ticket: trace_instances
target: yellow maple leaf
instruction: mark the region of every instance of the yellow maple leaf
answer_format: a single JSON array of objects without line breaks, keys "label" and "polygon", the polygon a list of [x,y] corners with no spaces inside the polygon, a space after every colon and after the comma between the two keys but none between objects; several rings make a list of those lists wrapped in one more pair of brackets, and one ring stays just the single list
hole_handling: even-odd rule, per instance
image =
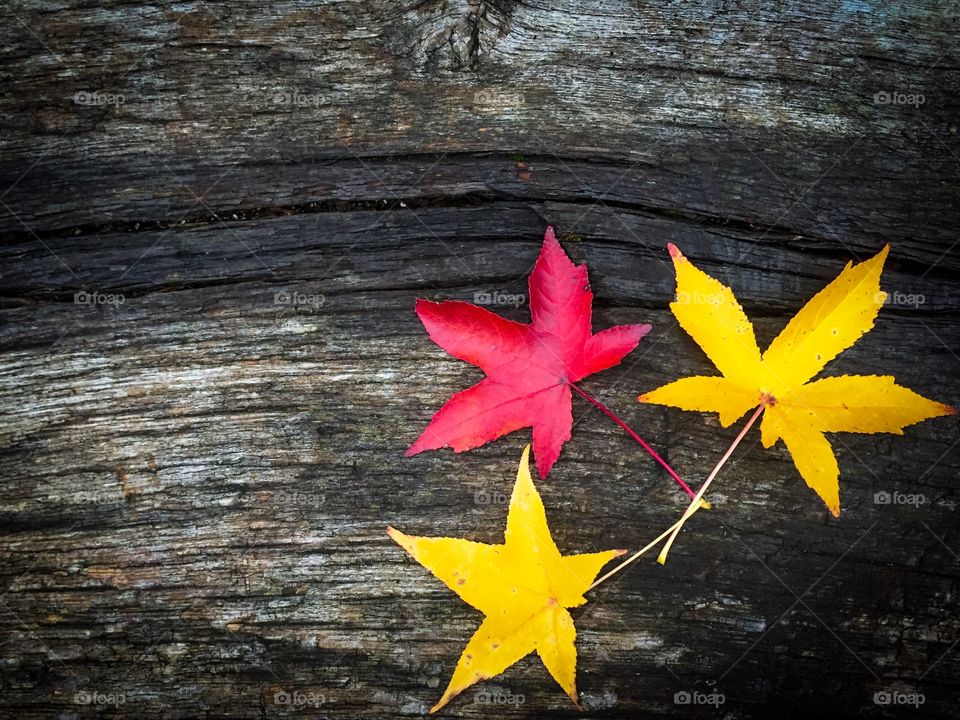
[{"label": "yellow maple leaf", "polygon": [[625,550],[561,556],[550,534],[542,501],[531,479],[528,464],[529,444],[523,452],[509,507],[504,544],[492,545],[457,538],[409,536],[391,527],[387,531],[389,536],[469,604],[484,614],[485,618],[466,646],[445,692],[430,712],[435,712],[468,687],[480,681],[494,677],[535,650],[549,672],[578,707],[575,679],[576,656],[574,623],[567,609],[587,603],[583,596],[602,567]]},{"label": "yellow maple leaf", "polygon": [[841,273],[802,308],[761,356],[752,325],[729,288],[698,269],[672,243],[669,247],[677,275],[677,296],[670,308],[685,331],[700,345],[723,377],[695,376],[681,379],[639,396],[638,400],[690,410],[717,412],[722,426],[727,427],[755,406],[765,405],[760,435],[765,448],[782,438],[802,478],[820,496],[834,516],[839,516],[839,467],[824,432],[889,433],[902,434],[903,428],[925,419],[956,413],[954,408],[928,399],[895,383],[893,376],[839,376],[810,381],[834,358],[870,329],[887,296],[878,285],[889,245],[872,258],[856,265],[849,262]]}]

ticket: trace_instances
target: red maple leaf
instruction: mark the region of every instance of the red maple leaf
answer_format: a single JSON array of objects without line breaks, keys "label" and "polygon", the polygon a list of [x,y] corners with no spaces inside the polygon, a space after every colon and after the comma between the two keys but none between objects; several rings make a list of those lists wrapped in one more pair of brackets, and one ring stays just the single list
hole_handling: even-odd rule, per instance
[{"label": "red maple leaf", "polygon": [[456,394],[436,413],[422,434],[405,453],[408,457],[426,450],[450,447],[456,452],[472,449],[520,428],[533,427],[533,446],[539,476],[546,477],[572,432],[571,385],[589,375],[618,364],[651,328],[649,324],[618,326],[593,334],[591,327],[592,299],[586,265],[575,266],[557,241],[552,227],[547,228],[538,260],[528,280],[531,324],[516,323],[478,306],[460,301],[432,302],[418,298],[415,309],[431,339],[450,354],[481,368],[488,377],[472,387]]}]

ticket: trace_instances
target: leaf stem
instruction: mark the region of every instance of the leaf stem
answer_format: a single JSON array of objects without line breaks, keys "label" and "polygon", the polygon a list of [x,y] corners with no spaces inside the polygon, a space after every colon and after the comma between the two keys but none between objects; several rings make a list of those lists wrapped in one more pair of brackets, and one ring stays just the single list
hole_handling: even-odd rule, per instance
[{"label": "leaf stem", "polygon": [[[668,552],[674,540],[685,522],[700,508],[708,505],[702,500],[702,496],[748,431],[755,423],[765,408],[765,404],[761,404],[756,409],[751,417],[712,471],[679,520],[640,550],[595,581],[586,591],[593,589],[637,560],[670,534],[670,538],[658,558],[660,564],[664,563]],[[601,410],[605,409],[597,403]]]},{"label": "leaf stem", "polygon": [[[588,591],[596,587],[641,557],[676,529],[683,525],[684,519],[682,518],[675,523],[647,545],[643,548],[595,581],[587,590]],[[697,505],[692,512],[695,512],[701,506]]]},{"label": "leaf stem", "polygon": [[684,513],[679,522],[675,525],[671,535],[664,546],[656,561],[661,565],[665,563],[667,555],[672,545],[683,525],[698,508],[698,502],[736,448],[767,406],[762,402],[756,409],[751,417],[713,469]]},{"label": "leaf stem", "polygon": [[592,404],[624,430],[650,454],[673,478],[691,498],[696,498],[695,493],[661,456],[620,418],[598,400],[571,382],[570,387],[582,397]]}]

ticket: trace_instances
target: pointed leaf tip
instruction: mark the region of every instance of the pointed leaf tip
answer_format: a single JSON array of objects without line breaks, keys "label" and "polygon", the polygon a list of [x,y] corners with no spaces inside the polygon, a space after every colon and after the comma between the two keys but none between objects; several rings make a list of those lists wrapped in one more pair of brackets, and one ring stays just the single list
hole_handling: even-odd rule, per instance
[{"label": "pointed leaf tip", "polygon": [[882,272],[886,260],[889,254],[891,247],[888,242],[886,245],[875,254],[860,263],[870,263],[871,266],[878,266],[878,274]]},{"label": "pointed leaf tip", "polygon": [[432,306],[439,307],[440,303],[428,300],[424,298],[416,298],[415,303],[415,312],[422,320],[427,309]]},{"label": "pointed leaf tip", "polygon": [[684,256],[677,246],[672,243],[668,243],[667,246],[668,251],[672,259],[676,261],[683,260],[686,258]]},{"label": "pointed leaf tip", "polygon": [[548,225],[545,231],[544,238],[544,243],[559,244],[556,238],[554,229],[552,225]]},{"label": "pointed leaf tip", "polygon": [[404,534],[391,526],[387,526],[386,533],[392,540],[402,547],[401,539]]}]

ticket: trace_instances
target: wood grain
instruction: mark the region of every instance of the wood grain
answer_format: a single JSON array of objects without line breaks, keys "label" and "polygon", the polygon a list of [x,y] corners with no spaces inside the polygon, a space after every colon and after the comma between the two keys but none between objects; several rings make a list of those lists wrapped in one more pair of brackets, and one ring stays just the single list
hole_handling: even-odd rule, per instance
[{"label": "wood grain", "polygon": [[[883,285],[895,297],[869,334],[831,365],[827,373],[889,373],[920,393],[956,405],[960,366],[957,139],[956,15],[939,2],[809,4],[455,1],[340,3],[90,3],[7,2],[0,34],[0,413],[0,629],[0,715],[22,718],[162,718],[385,717],[421,715],[436,701],[479,617],[385,537],[387,523],[411,533],[498,540],[525,430],[468,453],[401,456],[445,398],[481,377],[431,344],[412,311],[415,297],[471,299],[481,290],[523,294],[546,224],[553,224],[573,259],[589,262],[597,327],[649,321],[655,328],[625,363],[583,384],[631,423],[690,481],[702,480],[735,433],[709,416],[638,405],[635,395],[684,374],[713,370],[668,312],[674,280],[664,247],[668,241],[734,288],[765,342],[845,264],[893,243]],[[442,714],[475,717],[949,717],[955,714],[960,666],[958,487],[960,428],[953,417],[882,436],[836,435],[844,513],[834,521],[797,474],[782,445],[764,451],[755,435],[715,483],[714,509],[691,520],[663,568],[645,561],[597,590],[577,616],[582,713],[576,712],[534,657],[466,694]],[[597,411],[577,400],[574,433],[549,480],[539,483],[557,544],[566,552],[641,546],[681,515],[684,497],[660,469]],[[922,705],[877,705],[873,694],[893,691],[924,696]],[[924,504],[877,504],[875,493],[920,493]],[[722,706],[676,703],[682,692],[724,695]],[[526,322],[525,306],[496,309]]]}]

